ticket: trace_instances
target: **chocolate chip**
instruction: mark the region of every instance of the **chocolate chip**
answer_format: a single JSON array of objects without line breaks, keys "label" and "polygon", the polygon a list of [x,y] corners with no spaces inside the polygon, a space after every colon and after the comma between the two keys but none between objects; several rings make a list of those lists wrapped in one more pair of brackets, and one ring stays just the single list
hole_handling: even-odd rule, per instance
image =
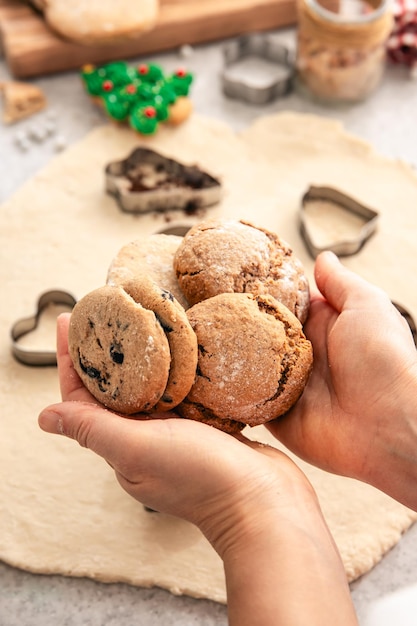
[{"label": "chocolate chip", "polygon": [[161,289],[161,294],[163,299],[166,300],[174,301],[174,297],[172,293],[170,291],[163,289]]},{"label": "chocolate chip", "polygon": [[85,364],[83,361],[83,357],[79,354],[79,364],[81,369],[89,378],[97,380],[98,386],[101,392],[105,393],[107,391],[108,381],[107,376],[102,374],[98,369],[90,365]]},{"label": "chocolate chip", "polygon": [[169,333],[173,331],[173,328],[166,323],[156,312],[155,315],[158,321],[166,333]]},{"label": "chocolate chip", "polygon": [[82,361],[81,357],[80,356],[79,363],[81,368],[84,373],[88,376],[93,379],[99,379],[101,378],[101,374],[99,370],[91,366],[86,366]]},{"label": "chocolate chip", "polygon": [[123,353],[121,344],[117,342],[114,342],[110,347],[110,356],[113,362],[120,365],[123,364],[124,358],[124,353]]}]

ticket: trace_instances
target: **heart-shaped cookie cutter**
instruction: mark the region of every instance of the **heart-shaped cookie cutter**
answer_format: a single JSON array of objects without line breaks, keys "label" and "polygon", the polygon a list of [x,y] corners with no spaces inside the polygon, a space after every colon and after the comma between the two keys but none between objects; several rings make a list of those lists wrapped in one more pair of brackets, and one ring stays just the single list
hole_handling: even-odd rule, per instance
[{"label": "heart-shaped cookie cutter", "polygon": [[[223,48],[224,67],[221,76],[223,91],[228,97],[241,100],[247,103],[255,105],[263,105],[287,94],[293,87],[295,67],[293,56],[288,48],[275,40],[270,35],[259,33],[253,33],[238,38],[226,44]],[[279,70],[279,76],[273,78],[266,84],[257,84],[253,81],[256,77],[249,75],[243,79],[234,77],[230,71],[232,66],[249,57],[255,57],[271,63]]]},{"label": "heart-shaped cookie cutter", "polygon": [[73,295],[66,291],[55,289],[43,293],[38,300],[36,313],[32,316],[20,319],[13,325],[11,330],[12,348],[12,354],[18,361],[26,365],[37,366],[56,365],[57,361],[56,356],[56,351],[31,349],[19,345],[19,339],[37,328],[41,316],[44,310],[50,305],[61,305],[66,307],[71,310],[77,302]]},{"label": "heart-shaped cookie cutter", "polygon": [[[357,253],[371,236],[375,232],[379,218],[378,212],[362,204],[350,196],[332,187],[320,186],[310,186],[302,198],[300,216],[300,232],[305,242],[307,248],[313,258],[315,258],[323,251],[330,250],[340,257],[353,255]],[[310,232],[305,209],[308,204],[317,201],[323,201],[332,203],[362,218],[364,222],[357,236],[350,239],[336,241],[323,247],[316,244]]]}]

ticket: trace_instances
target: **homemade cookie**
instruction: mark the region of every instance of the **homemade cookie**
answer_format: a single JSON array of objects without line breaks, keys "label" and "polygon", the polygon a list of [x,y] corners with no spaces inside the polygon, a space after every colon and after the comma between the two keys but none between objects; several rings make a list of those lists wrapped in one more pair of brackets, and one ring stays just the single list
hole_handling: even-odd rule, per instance
[{"label": "homemade cookie", "polygon": [[159,321],[153,312],[145,309],[119,286],[103,286],[86,295],[75,306],[72,313],[69,330],[69,351],[75,369],[86,387],[95,398],[105,406],[117,412],[131,414],[152,409],[163,396],[168,380],[171,357],[168,340]]},{"label": "homemade cookie", "polygon": [[122,247],[110,264],[107,275],[107,284],[114,285],[120,285],[141,276],[146,275],[160,287],[172,293],[185,310],[189,307],[188,303],[179,286],[173,267],[174,255],[183,238],[175,235],[154,234],[153,235],[140,237]]},{"label": "homemade cookie", "polygon": [[49,26],[59,34],[72,41],[87,45],[113,43],[136,37],[155,26],[159,12],[159,0],[96,0],[90,0],[86,2],[82,0],[30,0],[34,5],[44,13],[45,19]]},{"label": "homemade cookie", "polygon": [[185,236],[174,255],[174,267],[180,287],[186,298],[191,305],[221,293],[252,293],[256,295],[269,294],[281,302],[303,323],[307,318],[309,306],[309,285],[302,264],[295,256],[290,246],[275,234],[244,221],[212,219],[203,222],[193,227]]},{"label": "homemade cookie", "polygon": [[145,308],[153,312],[166,334],[170,349],[171,360],[168,381],[162,397],[154,407],[156,411],[166,411],[174,408],[185,398],[195,380],[197,363],[197,338],[189,322],[184,309],[175,299],[171,292],[161,288],[144,275],[139,278],[124,284],[123,288],[138,302]]},{"label": "homemade cookie", "polygon": [[188,309],[187,314],[198,340],[198,363],[196,380],[184,402],[179,407],[179,412],[185,417],[210,423],[221,429],[226,424],[226,430],[230,429],[230,420],[253,426],[265,423],[286,413],[301,395],[309,376],[313,360],[312,346],[303,333],[301,323],[287,308],[272,296],[234,293],[224,293],[205,300]]}]

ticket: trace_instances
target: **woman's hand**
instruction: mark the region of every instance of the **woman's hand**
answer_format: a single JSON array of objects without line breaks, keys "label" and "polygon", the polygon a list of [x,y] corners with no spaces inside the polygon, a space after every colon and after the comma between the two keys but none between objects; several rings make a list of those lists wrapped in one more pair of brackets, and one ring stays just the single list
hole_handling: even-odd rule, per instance
[{"label": "woman's hand", "polygon": [[[269,424],[271,432],[298,455],[324,469],[371,483],[408,505],[417,508],[416,488],[417,474],[416,450],[417,444],[417,354],[409,327],[382,290],[368,283],[344,267],[332,253],[323,253],[316,261],[315,275],[320,294],[312,296],[310,315],[305,327],[306,334],[313,344],[314,354],[313,372],[302,397],[288,415]],[[413,481],[413,489],[407,476]]]},{"label": "woman's hand", "polygon": [[181,517],[197,525],[203,532],[224,561],[227,582],[230,623],[242,626],[253,624],[310,624],[315,626],[338,623],[356,624],[342,563],[324,520],[315,494],[305,475],[286,455],[270,447],[250,441],[243,436],[233,437],[207,425],[179,418],[172,413],[128,418],[111,413],[99,405],[85,388],[74,370],[68,352],[67,339],[69,316],[59,317],[58,332],[58,364],[63,402],[46,408],[38,417],[42,430],[71,437],[101,456],[112,466],[121,485],[129,494],[152,509]]},{"label": "woman's hand", "polygon": [[[219,530],[220,510],[224,508],[224,526],[230,525],[229,517],[233,512],[233,502],[238,499],[240,508],[249,507],[253,499],[254,504],[260,500],[259,493],[281,492],[281,500],[274,498],[274,506],[286,508],[289,504],[285,499],[290,484],[293,498],[299,488],[300,507],[304,496],[308,500],[311,496],[311,487],[303,474],[287,456],[272,448],[250,441],[244,437],[234,438],[214,428],[178,417],[175,413],[143,414],[129,418],[108,411],[97,402],[84,386],[73,367],[67,344],[69,315],[65,314],[59,317],[57,352],[62,403],[47,408],[39,416],[39,425],[46,431],[65,435],[78,441],[81,446],[89,448],[104,458],[114,469],[119,482],[128,493],[149,507],[185,518],[202,527],[213,542]],[[210,520],[216,517],[215,528],[210,529]]]}]

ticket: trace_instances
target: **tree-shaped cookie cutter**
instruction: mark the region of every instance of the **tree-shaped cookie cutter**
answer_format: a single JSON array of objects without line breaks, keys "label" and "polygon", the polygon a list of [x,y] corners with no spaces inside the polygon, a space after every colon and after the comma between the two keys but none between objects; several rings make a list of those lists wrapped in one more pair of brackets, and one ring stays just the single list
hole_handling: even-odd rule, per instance
[{"label": "tree-shaped cookie cutter", "polygon": [[[334,188],[323,186],[310,186],[302,198],[300,216],[300,232],[305,242],[307,248],[312,257],[315,258],[324,250],[330,250],[340,257],[353,255],[359,252],[370,237],[374,234],[379,220],[379,216],[378,212],[364,205],[350,196],[345,194]],[[323,247],[316,244],[310,231],[305,209],[310,202],[316,202],[318,201],[325,201],[337,205],[345,210],[358,216],[363,219],[363,225],[359,231],[358,235],[349,239],[342,239],[331,243]]]},{"label": "tree-shaped cookie cutter", "polygon": [[[253,33],[239,38],[227,43],[223,48],[224,67],[221,76],[223,91],[228,97],[241,100],[254,105],[262,105],[287,94],[293,88],[294,66],[293,56],[288,48],[276,41],[270,36],[260,33]],[[257,57],[271,63],[280,69],[279,76],[272,79],[264,85],[256,85],[250,75],[244,78],[234,78],[230,71],[233,65],[248,57]]]},{"label": "tree-shaped cookie cutter", "polygon": [[221,181],[195,165],[186,165],[145,147],[138,147],[131,152],[127,158],[109,163],[105,169],[106,192],[115,197],[117,203],[122,211],[132,213],[166,212],[172,210],[181,210],[191,213],[196,210],[208,207],[218,203],[222,199],[223,187]]}]

